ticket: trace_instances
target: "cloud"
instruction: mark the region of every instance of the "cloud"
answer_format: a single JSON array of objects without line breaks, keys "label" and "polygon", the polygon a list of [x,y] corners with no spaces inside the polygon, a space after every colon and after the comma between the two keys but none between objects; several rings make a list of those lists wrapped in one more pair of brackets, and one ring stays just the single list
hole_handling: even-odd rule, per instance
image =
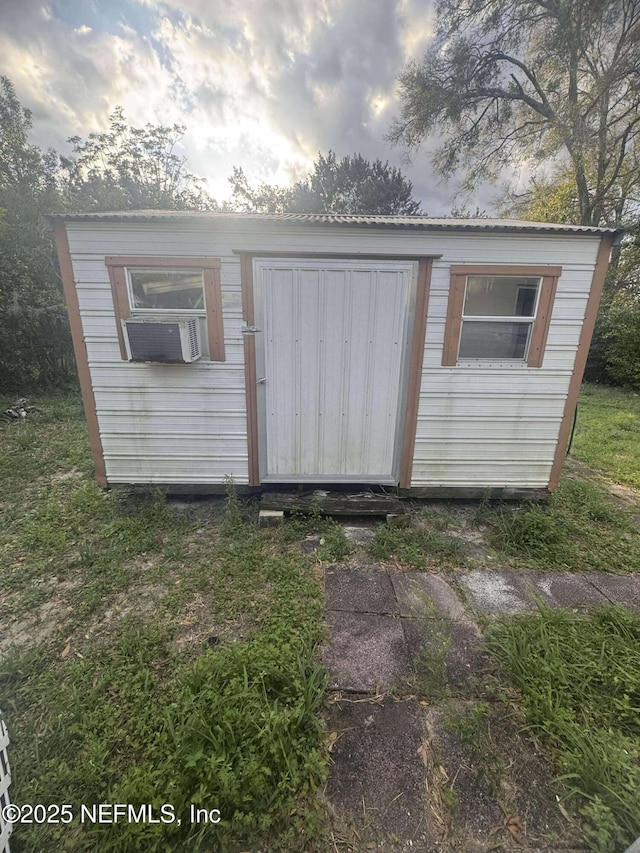
[{"label": "cloud", "polygon": [[407,59],[422,54],[432,34],[431,4],[422,0],[281,0],[179,0],[113,0],[108,4],[78,0],[0,0],[3,22],[0,38],[0,72],[12,78],[21,101],[33,111],[35,142],[63,149],[66,138],[106,128],[108,113],[120,104],[132,124],[181,122],[188,128],[183,143],[192,171],[206,177],[212,194],[221,199],[228,195],[227,177],[235,164],[242,167],[250,179],[286,184],[304,174],[320,151],[334,150],[340,156],[357,152],[370,159],[379,157],[401,167],[413,181],[415,193],[429,213],[444,213],[450,209],[452,189],[435,184],[426,152],[421,152],[409,167],[402,164],[402,151],[388,146],[383,138],[397,109],[396,80]]}]

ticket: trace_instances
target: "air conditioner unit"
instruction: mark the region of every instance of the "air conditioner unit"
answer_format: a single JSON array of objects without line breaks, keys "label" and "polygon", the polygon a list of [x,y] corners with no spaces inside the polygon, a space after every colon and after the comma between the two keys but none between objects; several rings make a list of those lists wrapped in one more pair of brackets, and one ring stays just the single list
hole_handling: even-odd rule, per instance
[{"label": "air conditioner unit", "polygon": [[128,359],[133,362],[189,363],[201,358],[200,330],[198,317],[168,320],[136,318],[123,320]]}]

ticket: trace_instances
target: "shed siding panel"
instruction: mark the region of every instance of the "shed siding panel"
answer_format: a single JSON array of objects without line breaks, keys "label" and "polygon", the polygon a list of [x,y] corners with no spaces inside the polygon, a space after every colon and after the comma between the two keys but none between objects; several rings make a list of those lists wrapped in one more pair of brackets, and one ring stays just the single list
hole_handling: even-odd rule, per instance
[{"label": "shed siding panel", "polygon": [[[239,226],[226,223],[71,223],[67,226],[109,483],[220,483],[228,473],[240,484],[248,482],[240,272],[237,251],[298,252],[307,248],[317,253],[386,254],[395,256],[442,255],[433,266],[412,480],[414,486],[543,486],[547,485],[599,243],[598,238],[542,235],[450,234],[335,227],[302,227],[256,223]],[[167,367],[126,364],[120,359],[109,279],[104,261],[105,255],[176,256],[212,256],[220,258],[226,362]],[[441,367],[450,264],[561,264],[562,268],[542,368]]]},{"label": "shed siding panel", "polygon": [[228,474],[240,485],[248,482],[241,297],[239,263],[229,249],[221,267],[221,278],[226,361],[222,363],[199,362],[188,366],[156,366],[129,364],[121,361],[109,276],[104,260],[106,255],[215,255],[213,251],[200,245],[192,251],[186,245],[174,246],[175,251],[167,250],[166,234],[161,239],[144,239],[138,228],[135,248],[129,239],[109,248],[99,234],[94,235],[91,252],[78,254],[72,229],[69,234],[77,290],[96,401],[98,420],[105,457],[107,478],[110,483],[221,483]]},{"label": "shed siding panel", "polygon": [[315,252],[362,253],[403,255],[432,254],[443,256],[442,267],[451,263],[564,264],[594,266],[599,238],[558,235],[480,234],[457,234],[411,232],[340,227],[304,227],[276,225],[269,223],[245,223],[241,228],[230,223],[195,223],[189,226],[179,223],[128,223],[70,222],[68,228],[72,254],[76,257],[83,255],[94,261],[97,255],[137,255],[192,256],[213,255],[224,258],[234,251],[300,252],[312,247]]},{"label": "shed siding panel", "polygon": [[[589,292],[598,241],[592,241],[592,263],[578,265],[572,248],[558,261],[563,267],[556,294],[542,368],[485,366],[481,363],[445,367],[441,365],[449,287],[449,264],[436,263],[433,272],[413,469],[412,485],[545,487],[548,483]],[[503,263],[503,253],[496,251],[493,263]],[[531,263],[527,252],[523,254],[517,264]]]}]

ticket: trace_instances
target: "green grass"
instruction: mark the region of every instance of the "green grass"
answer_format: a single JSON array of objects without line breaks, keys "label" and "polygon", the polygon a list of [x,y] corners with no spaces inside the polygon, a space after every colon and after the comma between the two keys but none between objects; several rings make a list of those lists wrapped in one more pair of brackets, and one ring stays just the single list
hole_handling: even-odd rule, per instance
[{"label": "green grass", "polygon": [[632,843],[640,833],[640,618],[620,608],[607,607],[588,617],[567,612],[541,609],[539,613],[495,624],[489,636],[489,648],[519,689],[528,724],[552,751],[560,774],[569,792],[580,804],[592,850],[598,853],[616,853]]},{"label": "green grass", "polygon": [[603,571],[617,573],[640,572],[640,534],[623,508],[614,505],[602,486],[594,482],[564,478],[547,503],[483,505],[477,515],[491,529],[491,540],[496,552],[496,559],[518,566],[526,566],[546,570]]},{"label": "green grass", "polygon": [[[0,662],[0,701],[10,729],[14,803],[89,803],[112,802],[172,804],[183,824],[134,824],[17,827],[11,850],[129,851],[278,849],[284,851],[315,849],[327,820],[316,791],[326,776],[324,737],[318,712],[326,681],[316,650],[322,636],[323,595],[313,564],[277,530],[260,531],[251,520],[251,506],[239,501],[230,483],[228,501],[196,501],[178,511],[159,493],[102,492],[95,486],[81,407],[74,396],[37,401],[45,412],[26,424],[0,423],[0,503],[5,523],[0,533],[0,584],[3,590],[3,625],[17,617],[26,626],[28,641]],[[190,804],[221,811],[221,824],[191,826],[187,819]],[[339,536],[331,530],[332,548],[339,549]],[[53,624],[50,633],[40,635],[43,622]]]},{"label": "green grass", "polygon": [[456,735],[475,772],[477,782],[486,786],[492,797],[499,801],[504,800],[505,792],[503,784],[509,765],[509,759],[500,749],[492,735],[492,707],[487,701],[474,701],[464,705],[458,710],[453,710],[445,723],[446,728]]},{"label": "green grass", "polygon": [[601,471],[612,480],[636,488],[640,488],[640,394],[587,383],[582,390],[579,402],[577,423],[571,450],[573,456],[593,468]]},{"label": "green grass", "polygon": [[451,689],[448,677],[447,655],[451,648],[452,643],[447,621],[437,615],[429,620],[430,625],[425,625],[424,631],[428,634],[429,640],[420,651],[413,662],[415,673],[408,678],[407,682],[410,689],[426,701],[433,703],[450,697]]},{"label": "green grass", "polygon": [[280,529],[281,540],[287,543],[297,542],[310,534],[319,535],[317,554],[318,559],[325,561],[337,561],[346,559],[353,549],[345,534],[343,526],[334,519],[323,515],[319,512],[308,514],[294,512],[286,518]]},{"label": "green grass", "polygon": [[413,569],[423,569],[431,566],[460,565],[464,563],[459,544],[434,531],[390,525],[380,525],[376,530],[374,538],[369,547],[369,551],[374,558],[384,561],[394,559]]}]

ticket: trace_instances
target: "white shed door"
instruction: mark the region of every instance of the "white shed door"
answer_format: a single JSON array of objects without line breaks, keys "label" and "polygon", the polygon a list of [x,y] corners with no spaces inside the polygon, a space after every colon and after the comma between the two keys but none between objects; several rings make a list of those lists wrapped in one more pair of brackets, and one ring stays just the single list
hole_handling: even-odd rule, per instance
[{"label": "white shed door", "polygon": [[409,261],[255,260],[256,340],[261,480],[268,482],[353,482],[398,483],[400,439],[402,434],[409,318],[413,295],[414,265]]}]

